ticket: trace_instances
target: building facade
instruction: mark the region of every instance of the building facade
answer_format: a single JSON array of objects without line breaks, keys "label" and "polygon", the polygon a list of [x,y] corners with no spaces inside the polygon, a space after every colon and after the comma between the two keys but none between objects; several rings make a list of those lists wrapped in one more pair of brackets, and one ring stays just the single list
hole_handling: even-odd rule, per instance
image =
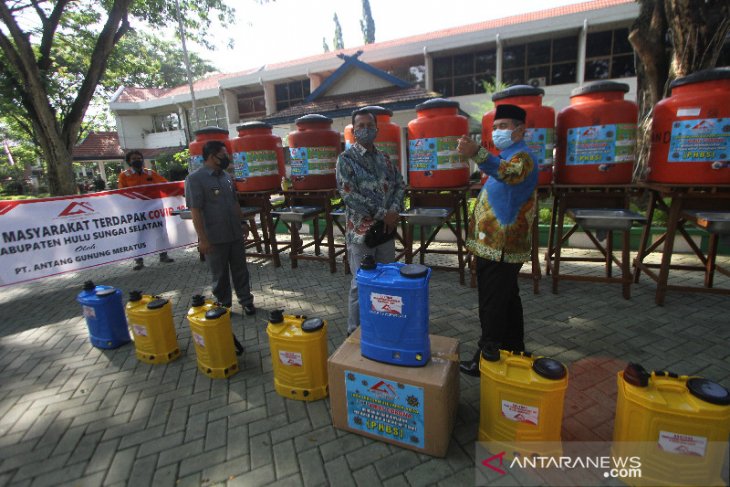
[{"label": "building facade", "polygon": [[350,119],[349,114],[354,107],[376,104],[394,109],[393,122],[405,127],[415,116],[414,106],[425,99],[440,96],[459,101],[463,112],[472,118],[472,132],[477,133],[482,116],[489,108],[489,97],[485,91],[484,82],[498,85],[531,84],[545,89],[543,103],[559,110],[570,104],[570,90],[586,82],[601,80],[614,80],[630,84],[626,99],[635,99],[636,83],[633,51],[628,40],[629,28],[639,12],[639,5],[632,0],[596,0],[583,3],[489,21],[272,64],[241,72],[212,75],[194,83],[197,113],[193,113],[188,85],[166,90],[121,87],[109,102],[116,119],[120,145],[124,150],[185,146],[196,129],[206,126],[216,126],[228,129],[232,138],[236,136],[236,125],[249,120],[267,120],[275,126],[275,133],[283,137],[294,129],[293,120],[305,113],[321,113],[335,118],[333,129],[342,132]]}]

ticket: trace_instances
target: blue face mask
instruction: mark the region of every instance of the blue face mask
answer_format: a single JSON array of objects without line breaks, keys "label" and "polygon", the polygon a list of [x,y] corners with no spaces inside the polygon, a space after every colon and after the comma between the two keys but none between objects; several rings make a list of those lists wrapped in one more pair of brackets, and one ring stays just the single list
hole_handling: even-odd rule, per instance
[{"label": "blue face mask", "polygon": [[492,139],[496,147],[501,151],[507,148],[513,144],[512,137],[513,131],[508,129],[499,129],[497,130],[493,130],[492,135]]}]

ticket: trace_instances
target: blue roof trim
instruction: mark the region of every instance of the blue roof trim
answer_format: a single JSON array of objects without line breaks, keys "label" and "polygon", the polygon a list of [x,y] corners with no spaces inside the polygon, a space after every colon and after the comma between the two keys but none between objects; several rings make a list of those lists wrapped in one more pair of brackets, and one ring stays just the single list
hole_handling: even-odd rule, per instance
[{"label": "blue roof trim", "polygon": [[306,98],[305,102],[310,102],[315,100],[323,95],[339,80],[349,71],[354,68],[358,68],[364,71],[382,79],[400,88],[407,88],[412,86],[412,84],[388,73],[372,66],[357,59],[363,51],[359,51],[350,57],[340,53],[338,56],[346,61],[326,79],[321,83],[319,87]]}]

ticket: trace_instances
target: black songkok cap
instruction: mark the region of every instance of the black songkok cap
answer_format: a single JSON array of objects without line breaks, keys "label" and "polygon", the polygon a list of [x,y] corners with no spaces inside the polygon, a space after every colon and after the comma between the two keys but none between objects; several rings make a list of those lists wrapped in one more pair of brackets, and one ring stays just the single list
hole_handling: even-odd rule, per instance
[{"label": "black songkok cap", "polygon": [[519,121],[525,123],[526,118],[526,114],[525,110],[515,105],[505,104],[501,104],[496,107],[495,120],[502,119],[510,119]]}]

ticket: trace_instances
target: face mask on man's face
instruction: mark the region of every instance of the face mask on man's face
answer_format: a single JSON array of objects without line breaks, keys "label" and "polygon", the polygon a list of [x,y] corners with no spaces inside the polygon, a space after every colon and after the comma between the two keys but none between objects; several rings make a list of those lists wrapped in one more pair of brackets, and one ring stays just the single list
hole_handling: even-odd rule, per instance
[{"label": "face mask on man's face", "polygon": [[138,171],[142,169],[144,166],[144,161],[142,160],[132,160],[130,164],[131,164],[132,168],[133,168]]},{"label": "face mask on man's face", "polygon": [[357,141],[359,143],[362,145],[367,145],[372,144],[375,139],[377,135],[377,128],[373,127],[366,127],[354,130],[354,134]]},{"label": "face mask on man's face", "polygon": [[215,156],[218,160],[218,165],[221,170],[225,170],[230,164],[231,161],[227,155],[223,156]]},{"label": "face mask on man's face", "polygon": [[492,131],[492,139],[495,145],[499,150],[503,150],[512,145],[512,136],[513,130],[507,129],[498,129]]}]

